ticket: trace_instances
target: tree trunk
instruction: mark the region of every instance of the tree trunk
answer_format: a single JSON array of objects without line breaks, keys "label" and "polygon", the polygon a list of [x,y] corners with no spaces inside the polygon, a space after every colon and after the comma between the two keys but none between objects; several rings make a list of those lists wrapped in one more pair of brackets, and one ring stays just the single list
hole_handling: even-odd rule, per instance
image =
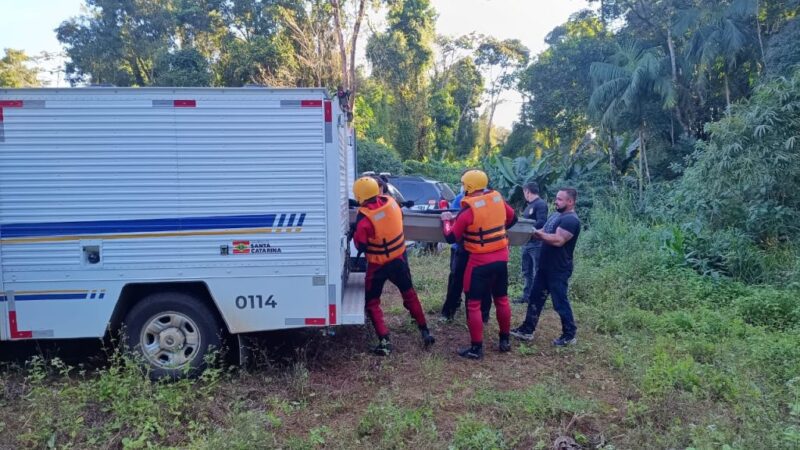
[{"label": "tree trunk", "polygon": [[614,135],[613,130],[608,132],[610,137],[609,142],[609,157],[610,179],[612,188],[616,191],[616,182],[615,178],[616,174],[616,167],[615,156],[617,148],[616,147],[616,140]]},{"label": "tree trunk", "polygon": [[672,117],[670,117],[670,132],[671,144],[674,148],[675,144],[675,138],[674,125],[674,121]]},{"label": "tree trunk", "polygon": [[643,165],[643,155],[644,151],[643,144],[643,135],[641,127],[639,133],[640,146],[639,151],[639,165],[638,178],[639,198],[641,203],[643,200],[643,172],[644,174]]},{"label": "tree trunk", "polygon": [[493,116],[498,105],[500,100],[498,94],[497,98],[491,101],[489,107],[489,112],[487,124],[487,130],[484,145],[485,149],[485,154],[488,155],[490,151],[491,143],[491,135],[493,120]]},{"label": "tree trunk", "polygon": [[647,157],[646,144],[644,136],[644,126],[643,124],[640,143],[641,145],[641,149],[644,162],[645,174],[647,179],[647,183],[651,185],[651,178],[648,161]]},{"label": "tree trunk", "polygon": [[675,50],[674,43],[672,37],[671,28],[667,27],[667,40],[668,48],[670,55],[671,64],[672,78],[673,84],[677,85],[677,72]]},{"label": "tree trunk", "polygon": [[731,103],[731,99],[729,83],[727,72],[723,71],[724,85],[725,89],[726,101],[726,115],[730,114]]},{"label": "tree trunk", "polygon": [[356,92],[357,90],[356,66],[355,62],[356,58],[356,54],[357,40],[360,29],[361,22],[365,13],[366,0],[360,0],[358,12],[354,26],[350,47],[351,52],[350,59],[350,87],[349,108],[352,112],[354,105]]},{"label": "tree trunk", "polygon": [[760,11],[760,0],[756,0],[756,13],[755,17],[757,28],[757,33],[764,71],[766,71],[767,67],[766,63],[764,47],[763,43],[762,34],[759,17]]},{"label": "tree trunk", "polygon": [[[675,47],[670,28],[667,28],[667,43],[669,51],[671,64],[672,78],[673,87],[677,93],[679,88],[677,71]],[[684,121],[682,115],[680,108],[679,96],[677,96],[678,100],[674,110],[676,118],[685,132],[688,133],[689,128]],[[673,139],[673,146],[674,144],[674,137]]]},{"label": "tree trunk", "polygon": [[351,87],[348,79],[348,70],[346,46],[341,23],[341,13],[339,0],[329,0],[333,8],[335,31],[338,43],[341,62],[342,76],[342,87],[345,91]]}]

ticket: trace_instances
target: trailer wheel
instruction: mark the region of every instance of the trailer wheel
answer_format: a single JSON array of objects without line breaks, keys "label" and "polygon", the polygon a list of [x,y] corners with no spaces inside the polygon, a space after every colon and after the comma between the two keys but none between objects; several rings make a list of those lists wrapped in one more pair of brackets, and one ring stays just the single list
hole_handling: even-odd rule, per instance
[{"label": "trailer wheel", "polygon": [[136,304],[125,317],[127,347],[137,354],[149,368],[151,378],[156,379],[168,378],[177,379],[186,376],[196,376],[205,368],[207,353],[220,349],[222,341],[222,330],[213,313],[200,301],[189,295],[175,292],[153,294],[146,297]]}]

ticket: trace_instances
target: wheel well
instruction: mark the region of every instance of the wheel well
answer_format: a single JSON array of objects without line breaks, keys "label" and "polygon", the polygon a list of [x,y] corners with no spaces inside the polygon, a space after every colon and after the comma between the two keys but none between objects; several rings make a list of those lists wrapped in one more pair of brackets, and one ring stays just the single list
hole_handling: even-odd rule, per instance
[{"label": "wheel well", "polygon": [[190,295],[205,305],[214,315],[219,324],[228,332],[227,325],[223,319],[214,301],[206,284],[199,281],[191,282],[151,283],[134,283],[125,285],[122,290],[116,305],[109,324],[109,330],[114,333],[119,330],[126,315],[137,303],[149,295],[161,292],[180,292]]}]

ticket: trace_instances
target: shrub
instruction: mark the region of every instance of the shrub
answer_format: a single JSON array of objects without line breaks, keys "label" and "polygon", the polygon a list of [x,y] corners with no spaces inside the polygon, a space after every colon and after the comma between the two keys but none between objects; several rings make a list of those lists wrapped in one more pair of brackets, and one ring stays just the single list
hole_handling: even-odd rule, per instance
[{"label": "shrub", "polygon": [[464,170],[471,167],[467,162],[463,161],[455,162],[433,161],[426,161],[424,162],[412,160],[407,160],[403,163],[404,169],[404,173],[410,175],[418,175],[448,183],[456,193],[459,190],[461,175]]},{"label": "shrub", "polygon": [[766,326],[774,330],[788,330],[793,328],[800,327],[800,291],[785,291],[768,288],[754,290],[748,295],[738,299],[735,304],[736,311],[746,322],[755,325]]},{"label": "shrub", "polygon": [[357,153],[357,170],[359,174],[366,171],[385,172],[389,172],[393,174],[403,174],[403,165],[397,152],[388,146],[377,142],[365,140],[358,142]]}]

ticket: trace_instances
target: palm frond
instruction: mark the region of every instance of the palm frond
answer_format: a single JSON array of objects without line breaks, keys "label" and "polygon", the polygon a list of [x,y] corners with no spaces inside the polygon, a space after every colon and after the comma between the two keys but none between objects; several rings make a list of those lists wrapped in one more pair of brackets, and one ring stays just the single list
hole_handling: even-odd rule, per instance
[{"label": "palm frond", "polygon": [[609,80],[627,77],[631,74],[625,69],[616,65],[605,62],[595,62],[590,65],[590,76],[594,82],[601,84]]}]

